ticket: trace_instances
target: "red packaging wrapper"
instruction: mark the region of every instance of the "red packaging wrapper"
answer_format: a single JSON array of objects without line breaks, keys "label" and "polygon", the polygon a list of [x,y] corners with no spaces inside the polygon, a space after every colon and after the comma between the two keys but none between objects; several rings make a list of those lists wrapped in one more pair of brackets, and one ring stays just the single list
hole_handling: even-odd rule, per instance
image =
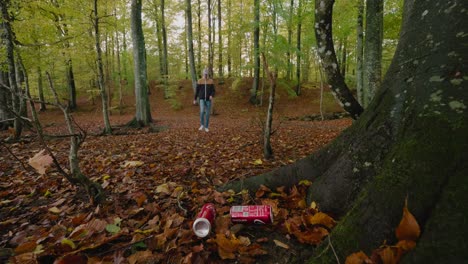
[{"label": "red packaging wrapper", "polygon": [[199,237],[206,237],[209,233],[211,229],[211,227],[215,218],[216,211],[215,210],[214,204],[210,203],[208,203],[204,205],[203,206],[198,214],[196,219],[193,224],[192,228],[195,234]]},{"label": "red packaging wrapper", "polygon": [[266,224],[273,223],[273,216],[271,206],[267,205],[248,205],[246,206],[233,206],[230,210],[231,222],[235,223],[254,224]]}]

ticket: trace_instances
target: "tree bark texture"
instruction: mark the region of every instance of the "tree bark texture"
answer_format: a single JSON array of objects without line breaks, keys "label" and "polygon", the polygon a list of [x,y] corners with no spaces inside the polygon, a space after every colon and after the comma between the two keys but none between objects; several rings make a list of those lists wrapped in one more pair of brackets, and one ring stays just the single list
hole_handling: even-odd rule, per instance
[{"label": "tree bark texture", "polygon": [[224,79],[223,60],[223,54],[222,27],[222,1],[218,0],[217,4],[218,16],[218,76],[219,80],[218,83],[224,83],[223,77]]},{"label": "tree bark texture", "polygon": [[272,125],[273,119],[273,114],[275,99],[276,88],[277,84],[276,79],[276,73],[270,71],[264,54],[262,52],[262,57],[264,65],[265,70],[269,78],[270,82],[270,89],[269,102],[266,119],[264,131],[263,145],[264,159],[271,159],[273,156],[273,152],[271,144]]},{"label": "tree bark texture", "polygon": [[2,1],[0,4],[1,13],[3,25],[2,39],[4,43],[6,56],[6,62],[8,69],[8,79],[10,87],[12,99],[11,98],[12,105],[12,109],[15,114],[14,125],[14,133],[13,138],[16,140],[20,138],[23,129],[23,125],[21,119],[21,105],[20,98],[22,93],[20,88],[17,84],[15,63],[14,56],[14,43],[13,34],[11,26],[11,19],[8,12],[10,1]]},{"label": "tree bark texture", "polygon": [[[94,22],[95,40],[95,44],[97,56],[98,79],[98,83],[100,91],[102,103],[102,109],[104,124],[104,134],[112,134],[112,129],[110,123],[109,117],[108,102],[108,95],[105,88],[104,79],[103,63],[102,58],[102,53],[100,39],[99,23],[98,8],[98,3],[97,5],[98,0],[94,0]],[[69,66],[71,70],[71,63]]]},{"label": "tree bark texture", "polygon": [[297,47],[296,56],[296,77],[297,81],[296,88],[296,94],[298,97],[301,93],[301,52],[302,47],[301,46],[302,26],[302,0],[298,0],[298,8],[297,12],[298,17],[297,34],[297,44],[296,49]]},{"label": "tree bark texture", "polygon": [[260,77],[260,56],[259,52],[260,46],[259,44],[260,40],[260,0],[254,0],[254,18],[255,16],[254,23],[254,78],[252,90],[249,102],[253,104],[257,104],[260,102],[257,98],[258,91],[259,87]]},{"label": "tree bark texture", "polygon": [[357,35],[356,54],[356,83],[357,99],[360,104],[364,106],[364,101],[363,80],[363,27],[364,5],[364,0],[359,0],[358,5],[357,25],[356,30]]},{"label": "tree bark texture", "polygon": [[147,71],[145,43],[142,27],[141,11],[142,5],[142,0],[132,0],[131,11],[131,25],[133,48],[134,65],[135,85],[136,111],[135,120],[139,126],[148,126],[152,121],[149,100],[148,92]]},{"label": "tree bark texture", "polygon": [[325,70],[327,80],[333,94],[342,107],[355,119],[357,119],[363,110],[361,106],[353,96],[346,84],[342,75],[341,75],[333,43],[332,30],[332,17],[334,0],[321,0],[315,2],[315,33],[317,41],[317,46],[319,55],[322,61],[322,65]]},{"label": "tree bark texture", "polygon": [[[224,188],[247,188],[254,191],[261,183],[271,188],[290,185],[307,178],[313,182],[309,190],[308,202],[315,201],[323,211],[341,219],[331,235],[335,251],[342,262],[352,253],[362,250],[368,255],[385,241],[390,245],[396,243],[395,230],[401,219],[404,202],[407,197],[409,211],[413,214],[421,227],[422,232],[415,249],[404,257],[403,263],[463,263],[468,257],[466,246],[468,210],[468,157],[465,153],[468,148],[468,111],[467,107],[468,93],[466,86],[468,66],[463,56],[468,53],[464,28],[468,21],[466,14],[467,6],[466,0],[439,1],[407,0],[404,7],[404,17],[400,39],[395,56],[380,89],[375,98],[360,118],[328,146],[302,160],[269,173],[237,182]],[[311,263],[335,263],[335,257],[331,250],[324,251],[328,243],[324,242],[316,251],[320,258],[311,259]]]},{"label": "tree bark texture", "polygon": [[381,84],[382,74],[381,66],[382,62],[383,27],[383,0],[366,0],[366,23],[364,43],[363,78],[364,92],[365,96],[364,107],[368,106]]},{"label": "tree bark texture", "polygon": [[165,21],[165,0],[161,0],[161,27],[162,31],[163,49],[163,68],[164,76],[163,74],[164,88],[164,97],[165,99],[169,98],[169,84],[168,86],[169,71],[168,56],[167,29]]},{"label": "tree bark texture", "polygon": [[197,77],[195,63],[195,59],[193,41],[193,30],[192,17],[191,0],[186,0],[186,4],[187,24],[187,37],[189,58],[190,68],[190,76],[191,76],[193,92],[195,93],[196,89],[197,81]]}]

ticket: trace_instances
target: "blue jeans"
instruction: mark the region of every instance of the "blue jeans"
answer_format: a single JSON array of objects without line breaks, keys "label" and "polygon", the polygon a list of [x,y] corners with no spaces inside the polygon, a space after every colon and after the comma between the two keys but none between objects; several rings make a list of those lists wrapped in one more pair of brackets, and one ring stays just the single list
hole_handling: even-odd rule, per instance
[{"label": "blue jeans", "polygon": [[199,106],[200,104],[200,123],[203,127],[208,128],[209,126],[210,111],[211,105],[211,101],[207,100],[200,99]]}]

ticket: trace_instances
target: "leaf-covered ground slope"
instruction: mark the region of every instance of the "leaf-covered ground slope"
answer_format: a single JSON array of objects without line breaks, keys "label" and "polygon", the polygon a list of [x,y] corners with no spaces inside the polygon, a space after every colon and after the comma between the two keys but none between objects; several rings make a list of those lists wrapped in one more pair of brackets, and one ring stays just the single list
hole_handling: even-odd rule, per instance
[{"label": "leaf-covered ground slope", "polygon": [[[304,116],[318,114],[318,89],[303,89],[303,96],[291,99],[286,91],[280,92],[274,118],[274,133],[271,140],[275,159],[263,160],[261,141],[265,107],[255,107],[247,104],[248,88],[243,91],[232,91],[228,85],[219,86],[209,133],[199,131],[198,106],[192,106],[190,86],[185,83],[176,92],[178,100],[162,100],[162,89],[153,86],[151,99],[155,129],[135,129],[116,128],[114,136],[97,136],[102,128],[102,118],[98,103],[94,106],[87,100],[81,100],[81,110],[73,114],[78,123],[88,131],[88,136],[79,153],[82,172],[105,187],[107,200],[99,206],[90,205],[84,193],[73,187],[50,166],[42,177],[27,166],[27,161],[42,149],[33,134],[27,130],[23,142],[6,145],[16,158],[3,148],[0,154],[0,257],[16,263],[50,263],[61,258],[63,263],[162,263],[286,263],[303,259],[302,248],[319,243],[334,224],[334,220],[319,212],[317,206],[305,204],[304,195],[308,182],[304,182],[292,189],[259,190],[254,197],[246,193],[217,192],[215,187],[227,182],[260,174],[290,163],[311,153],[330,141],[352,122],[348,119],[321,121],[301,121]],[[267,204],[272,206],[275,220],[273,224],[262,226],[242,226],[230,224],[229,215],[230,205]],[[217,210],[216,222],[209,236],[202,239],[193,234],[191,226],[199,209],[206,202],[214,203]],[[58,110],[52,109],[39,115],[47,134],[66,134],[63,119]],[[69,143],[68,138],[56,138],[47,141],[61,164],[67,167]],[[114,108],[111,120],[113,125],[123,125],[132,118],[132,99],[128,96],[122,116]],[[327,112],[339,110],[334,104],[325,102]],[[8,132],[1,132],[2,139],[7,138]],[[180,110],[173,110],[174,105],[183,106]]]}]

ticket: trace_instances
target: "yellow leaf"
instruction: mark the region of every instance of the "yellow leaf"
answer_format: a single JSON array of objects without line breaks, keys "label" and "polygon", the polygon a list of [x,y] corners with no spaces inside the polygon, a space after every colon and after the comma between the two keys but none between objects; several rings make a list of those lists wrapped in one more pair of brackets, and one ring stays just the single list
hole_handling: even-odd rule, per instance
[{"label": "yellow leaf", "polygon": [[55,214],[60,214],[61,212],[61,210],[56,207],[51,207],[53,208],[49,208],[48,211]]},{"label": "yellow leaf", "polygon": [[258,159],[254,161],[253,164],[256,165],[262,165],[263,163],[262,159]]},{"label": "yellow leaf", "polygon": [[76,245],[75,244],[72,240],[65,238],[63,238],[61,242],[62,245],[66,245],[70,246],[71,249],[76,249]]},{"label": "yellow leaf", "polygon": [[44,149],[29,159],[29,163],[38,173],[42,175],[45,174],[46,169],[51,165],[53,161],[52,157],[48,154],[44,154],[45,150],[46,149]]},{"label": "yellow leaf", "polygon": [[311,181],[307,180],[301,180],[298,185],[310,186],[312,183]]},{"label": "yellow leaf", "polygon": [[407,207],[407,198],[405,201],[405,205],[403,209],[403,215],[399,225],[396,230],[395,232],[398,239],[399,240],[408,240],[415,241],[419,238],[420,234],[420,228],[415,218],[409,211]]},{"label": "yellow leaf", "polygon": [[335,220],[326,214],[321,212],[319,212],[314,215],[307,218],[307,222],[312,225],[321,225],[325,226],[330,229],[334,227],[336,224]]},{"label": "yellow leaf", "polygon": [[112,177],[108,174],[104,174],[103,176],[102,174],[102,180],[105,181],[109,179],[110,178]]},{"label": "yellow leaf", "polygon": [[315,209],[316,210],[317,209],[317,205],[315,201],[313,201],[310,206],[311,209]]},{"label": "yellow leaf", "polygon": [[48,188],[44,195],[44,197],[49,197],[51,194],[50,190]]}]

